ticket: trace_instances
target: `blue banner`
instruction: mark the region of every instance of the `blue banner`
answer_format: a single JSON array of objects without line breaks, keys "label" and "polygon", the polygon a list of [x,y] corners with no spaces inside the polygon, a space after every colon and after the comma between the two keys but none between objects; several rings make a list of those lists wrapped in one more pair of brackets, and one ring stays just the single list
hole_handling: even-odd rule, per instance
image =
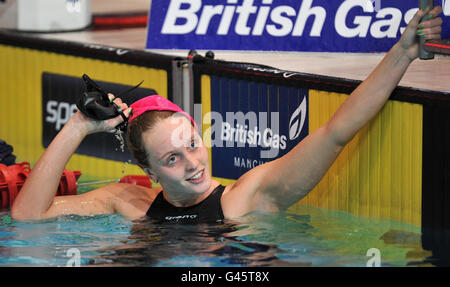
[{"label": "blue banner", "polygon": [[[418,8],[418,0],[346,0],[342,1],[322,0],[153,0],[148,24],[147,49],[196,49],[229,50],[301,51],[328,52],[387,52],[397,41]],[[443,0],[444,11],[443,20],[444,20],[442,38],[450,38],[450,0]]]},{"label": "blue banner", "polygon": [[237,179],[243,174],[256,166],[283,156],[309,134],[309,117],[308,113],[309,101],[308,90],[291,87],[276,86],[240,80],[217,77],[211,77],[211,106],[212,148],[211,152],[212,158],[212,176],[230,179]]}]

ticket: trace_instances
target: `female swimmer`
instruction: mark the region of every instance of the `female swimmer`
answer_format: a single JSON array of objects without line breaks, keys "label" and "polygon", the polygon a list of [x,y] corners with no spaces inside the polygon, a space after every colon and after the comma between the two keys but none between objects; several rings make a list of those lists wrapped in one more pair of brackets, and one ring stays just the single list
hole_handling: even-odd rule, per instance
[{"label": "female swimmer", "polygon": [[[315,187],[330,167],[344,147],[382,108],[411,63],[419,54],[418,35],[431,39],[440,39],[442,19],[435,17],[443,11],[440,6],[428,11],[417,11],[401,38],[386,55],[372,73],[357,87],[325,125],[313,132],[283,157],[256,167],[244,174],[233,184],[223,186],[211,177],[207,150],[189,116],[183,113],[174,105],[163,98],[155,97],[144,98],[129,107],[118,98],[113,100],[130,120],[127,133],[128,145],[139,165],[152,180],[161,184],[161,188],[148,188],[129,184],[115,183],[80,195],[55,197],[61,174],[68,161],[86,135],[110,130],[123,121],[122,117],[101,121],[92,121],[79,112],[73,115],[49,146],[34,167],[12,207],[11,216],[18,221],[41,219],[67,214],[88,215],[118,213],[131,218],[147,216],[165,221],[194,220],[219,220],[225,218],[235,218],[256,210],[280,211],[286,208],[303,198]],[[173,115],[179,113],[186,115],[175,121]],[[426,21],[419,23],[424,16]]]}]

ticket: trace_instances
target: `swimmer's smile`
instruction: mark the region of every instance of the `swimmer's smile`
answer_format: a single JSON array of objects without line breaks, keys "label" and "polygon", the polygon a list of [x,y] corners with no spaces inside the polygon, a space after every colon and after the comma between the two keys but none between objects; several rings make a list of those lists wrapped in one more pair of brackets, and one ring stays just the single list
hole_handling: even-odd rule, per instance
[{"label": "swimmer's smile", "polygon": [[205,177],[204,170],[204,169],[198,172],[193,176],[187,179],[186,180],[191,183],[197,184],[203,181]]}]

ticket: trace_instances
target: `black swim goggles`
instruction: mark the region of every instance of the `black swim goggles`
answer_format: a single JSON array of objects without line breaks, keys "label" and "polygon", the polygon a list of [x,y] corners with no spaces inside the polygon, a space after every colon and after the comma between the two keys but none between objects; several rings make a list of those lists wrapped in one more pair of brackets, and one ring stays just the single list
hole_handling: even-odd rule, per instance
[{"label": "black swim goggles", "polygon": [[[127,128],[128,124],[128,118],[124,115],[122,110],[111,100],[111,102],[109,98],[107,93],[96,83],[85,74],[81,77],[85,83],[86,88],[86,92],[83,92],[76,105],[79,110],[86,116],[92,119],[97,120],[105,120],[109,119],[114,118],[120,115],[124,120],[122,123],[115,127],[118,130],[125,132]],[[142,80],[139,84],[121,93],[117,97],[122,96],[132,91],[140,86],[143,82]]]}]

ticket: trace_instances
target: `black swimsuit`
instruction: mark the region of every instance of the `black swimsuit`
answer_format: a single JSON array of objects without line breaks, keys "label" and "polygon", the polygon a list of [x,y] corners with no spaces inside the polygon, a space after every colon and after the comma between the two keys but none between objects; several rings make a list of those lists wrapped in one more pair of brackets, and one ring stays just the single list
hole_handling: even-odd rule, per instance
[{"label": "black swimsuit", "polygon": [[162,190],[157,196],[153,203],[151,205],[146,214],[149,218],[158,220],[164,222],[184,222],[188,223],[205,222],[215,222],[223,220],[224,218],[220,199],[226,186],[218,185],[208,197],[201,202],[195,205],[187,207],[177,207],[169,203],[164,197]]}]

